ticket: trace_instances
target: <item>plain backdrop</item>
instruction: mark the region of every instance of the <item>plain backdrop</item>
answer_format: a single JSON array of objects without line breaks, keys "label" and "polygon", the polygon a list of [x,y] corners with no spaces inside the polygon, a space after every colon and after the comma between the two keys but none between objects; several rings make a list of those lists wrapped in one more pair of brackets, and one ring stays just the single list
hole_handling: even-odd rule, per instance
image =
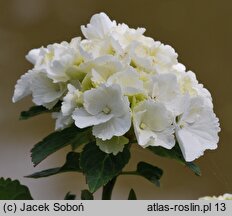
[{"label": "plain backdrop", "polygon": [[[159,188],[142,178],[133,176],[122,176],[117,182],[113,195],[113,199],[126,199],[131,188],[135,190],[139,199],[194,199],[207,195],[217,195],[232,191],[232,174],[231,170],[232,160],[232,145],[231,141],[232,135],[232,53],[232,1],[220,0],[121,0],[114,1],[104,0],[95,1],[80,0],[0,0],[0,133],[0,177],[9,177],[19,180],[30,188],[32,195],[35,199],[62,199],[68,190],[80,197],[80,191],[87,188],[84,177],[76,173],[64,174],[37,180],[24,178],[25,175],[44,169],[62,165],[66,154],[71,149],[67,148],[55,153],[34,169],[30,159],[30,150],[34,144],[54,130],[54,122],[48,114],[25,121],[18,121],[20,111],[28,109],[32,104],[30,97],[15,104],[11,102],[13,90],[17,79],[31,67],[24,57],[30,49],[55,42],[68,41],[72,38],[81,35],[80,25],[88,23],[91,16],[98,12],[104,11],[114,20],[126,23],[132,27],[145,27],[147,30],[145,34],[174,47],[179,55],[179,61],[186,65],[188,70],[192,70],[197,74],[197,78],[211,91],[214,101],[215,111],[220,120],[222,130],[220,134],[220,140],[218,149],[214,151],[208,151],[196,163],[202,168],[202,177],[198,177],[182,165],[172,160],[156,157],[147,151],[140,148],[132,148],[132,160],[126,169],[133,170],[137,162],[144,160],[160,167],[165,171]],[[100,198],[100,189],[96,194],[96,198]]]}]

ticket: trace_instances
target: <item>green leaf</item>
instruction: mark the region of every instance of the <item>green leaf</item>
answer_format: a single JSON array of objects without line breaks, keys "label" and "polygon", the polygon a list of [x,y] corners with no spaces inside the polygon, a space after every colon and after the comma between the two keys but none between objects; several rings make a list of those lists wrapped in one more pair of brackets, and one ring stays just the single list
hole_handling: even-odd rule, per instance
[{"label": "green leaf", "polygon": [[186,162],[183,156],[179,146],[177,143],[172,149],[166,149],[162,147],[158,147],[152,146],[148,147],[149,150],[155,154],[162,157],[165,157],[177,160],[179,162],[184,165],[185,165],[189,168],[198,176],[202,175],[201,174],[200,168],[195,164],[192,162]]},{"label": "green leaf", "polygon": [[29,190],[26,186],[19,184],[21,183],[17,180],[14,180],[14,181],[8,178],[9,179],[0,178],[0,200],[33,200],[33,198],[32,198]]},{"label": "green leaf", "polygon": [[87,190],[82,190],[81,193],[81,200],[94,200],[93,194],[89,191]]},{"label": "green leaf", "polygon": [[25,111],[22,111],[20,115],[20,120],[26,120],[32,117],[42,114],[47,113],[56,112],[60,111],[61,103],[62,102],[59,102],[51,109],[50,110],[46,108],[43,106],[32,106],[29,110]]},{"label": "green leaf", "polygon": [[129,193],[128,200],[137,200],[137,197],[134,190],[132,188]]},{"label": "green leaf", "polygon": [[43,171],[37,172],[25,177],[32,178],[40,178],[47,177],[53,175],[62,173],[67,172],[81,172],[81,170],[79,166],[79,162],[80,154],[76,152],[69,152],[66,157],[66,161],[64,165],[61,167],[54,168],[45,170]]},{"label": "green leaf", "polygon": [[95,142],[91,142],[93,143],[90,143],[85,146],[80,158],[80,166],[83,170],[86,176],[89,187],[90,192],[92,193],[94,192],[102,186],[106,184],[121,172],[121,171],[128,162],[130,158],[129,145],[125,146],[124,150],[115,156],[112,154],[108,154],[101,151],[98,147]]},{"label": "green leaf", "polygon": [[[79,145],[84,144],[87,142],[86,131],[91,129],[90,128],[80,129],[74,125],[61,131],[57,131],[52,133],[46,137],[40,142],[35,145],[31,151],[31,155],[32,161],[35,167],[37,165],[47,157],[53,153],[66,146],[70,144],[71,145]],[[80,138],[82,135],[86,138],[85,140]]]},{"label": "green leaf", "polygon": [[162,157],[166,157],[168,158],[177,160],[182,163],[184,162],[183,159],[183,158],[179,151],[174,147],[174,148],[170,150],[171,149],[167,149],[159,146],[158,147],[154,146],[150,146],[147,148],[157,155]]},{"label": "green leaf", "polygon": [[199,165],[198,167],[195,163],[191,162],[185,162],[186,166],[192,170],[197,176],[201,176],[201,171],[199,167]]},{"label": "green leaf", "polygon": [[147,163],[143,162],[139,162],[137,166],[137,170],[136,172],[141,176],[142,176],[148,180],[153,183],[157,186],[160,186],[160,181],[159,181],[163,174],[163,171],[159,168]]},{"label": "green leaf", "polygon": [[64,200],[75,200],[76,199],[76,195],[75,194],[71,194],[69,191],[65,196]]},{"label": "green leaf", "polygon": [[88,129],[82,129],[82,132],[76,134],[75,138],[72,140],[70,144],[71,144],[72,148],[73,151],[82,145],[84,145],[88,143],[93,142],[95,140],[95,136],[94,138],[92,134],[92,129],[90,128],[86,128]]}]

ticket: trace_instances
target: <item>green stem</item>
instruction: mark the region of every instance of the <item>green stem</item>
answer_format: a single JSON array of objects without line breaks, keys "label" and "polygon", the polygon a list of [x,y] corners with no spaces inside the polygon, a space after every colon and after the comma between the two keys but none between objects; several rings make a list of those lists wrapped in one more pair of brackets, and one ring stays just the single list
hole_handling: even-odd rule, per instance
[{"label": "green stem", "polygon": [[121,175],[137,175],[139,174],[135,171],[124,171],[119,174]]},{"label": "green stem", "polygon": [[111,197],[113,189],[117,179],[117,176],[115,177],[109,182],[104,186],[103,187],[102,196],[102,200],[111,200]]}]

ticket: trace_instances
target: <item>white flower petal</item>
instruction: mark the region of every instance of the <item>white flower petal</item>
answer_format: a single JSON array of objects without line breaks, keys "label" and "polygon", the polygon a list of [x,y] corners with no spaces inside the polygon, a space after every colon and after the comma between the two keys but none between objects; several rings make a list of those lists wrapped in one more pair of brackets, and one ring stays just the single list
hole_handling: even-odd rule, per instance
[{"label": "white flower petal", "polygon": [[142,146],[142,147],[146,147],[150,145],[153,146],[162,146],[169,149],[173,147],[175,142],[174,140],[173,131],[174,127],[172,125],[172,116],[168,110],[161,103],[155,102],[151,100],[146,101],[142,102],[135,107],[133,111],[133,122],[135,134],[138,141],[138,144]]},{"label": "white flower petal", "polygon": [[174,126],[171,126],[165,130],[161,132],[157,132],[156,135],[157,135],[157,139],[153,144],[151,143],[148,145],[161,146],[167,149],[172,149],[175,145],[174,128]]},{"label": "white flower petal", "polygon": [[34,49],[30,50],[28,54],[26,55],[26,59],[31,63],[35,65],[37,63],[39,56],[40,52],[40,48],[36,49]]},{"label": "white flower petal", "polygon": [[143,87],[143,83],[140,79],[139,73],[134,69],[132,68],[128,68],[124,71],[118,72],[109,77],[109,78],[107,81],[107,83],[112,84],[114,83],[120,85],[124,94],[129,95],[133,95],[141,93],[145,92],[144,91]]},{"label": "white flower petal", "polygon": [[177,81],[177,77],[173,74],[168,73],[166,74],[159,74],[155,76],[152,77],[153,84],[153,88],[157,86],[152,93],[152,97],[156,98],[159,101],[163,102],[167,102],[176,98],[180,93],[179,87]]},{"label": "white flower petal", "polygon": [[187,161],[192,161],[198,158],[203,154],[206,149],[217,149],[217,144],[219,140],[218,133],[220,130],[218,119],[214,113],[212,109],[207,106],[205,106],[204,101],[201,97],[196,97],[190,99],[185,111],[179,119],[176,129],[176,137],[178,141],[185,159]]},{"label": "white flower petal", "polygon": [[166,73],[164,74],[158,74],[148,78],[150,79],[146,82],[145,87],[149,96],[156,101],[163,103],[166,107],[167,109],[173,113],[173,115],[179,115],[181,111],[182,99],[183,101],[183,96],[180,91],[180,88],[178,84],[176,74]]},{"label": "white flower petal", "polygon": [[131,118],[130,113],[128,113],[121,117],[113,118],[106,122],[95,126],[93,128],[93,135],[103,140],[111,139],[114,136],[121,136],[123,135],[130,129],[131,125]]},{"label": "white flower petal", "polygon": [[158,49],[158,51],[155,59],[156,59],[157,62],[161,63],[161,65],[166,65],[171,66],[176,64],[177,63],[177,59],[178,55],[172,47],[168,45],[165,45],[161,44]]},{"label": "white flower petal", "polygon": [[53,83],[51,79],[47,78],[45,74],[43,73],[37,73],[35,74],[34,74],[31,80],[32,83],[31,88],[33,98],[33,102],[37,105],[42,105],[50,103],[56,103],[64,93],[66,89],[66,87],[62,84],[57,83]]},{"label": "white flower petal", "polygon": [[111,21],[108,16],[104,13],[100,13],[92,16],[92,17],[89,24],[87,24],[87,27],[83,26],[82,24],[81,29],[81,30],[84,36],[89,39],[103,39],[109,32],[115,25],[116,27],[116,23],[115,21]]},{"label": "white flower petal", "polygon": [[31,80],[34,73],[35,72],[31,70],[26,73],[27,74],[22,75],[20,79],[18,80],[16,85],[15,86],[14,94],[12,100],[14,102],[16,102],[27,96],[31,94]]},{"label": "white flower petal", "polygon": [[84,98],[84,106],[85,108],[90,114],[95,115],[100,112],[104,110],[105,108],[109,109],[110,113],[111,113],[117,116],[121,116],[122,115],[129,110],[129,103],[128,98],[122,96],[122,92],[119,85],[114,84],[109,86],[103,85],[95,89],[92,89],[85,92],[83,96]]},{"label": "white flower petal", "polygon": [[138,41],[142,42],[146,41],[147,37],[144,37],[143,35],[146,30],[145,28],[136,28],[138,29],[129,28],[127,24],[121,23],[123,24],[119,24],[113,28],[110,36],[112,39],[112,44],[115,49],[115,50],[119,50],[119,54],[121,54],[124,52],[128,52],[128,48],[133,41]]},{"label": "white flower petal", "polygon": [[198,138],[194,134],[190,132],[186,129],[183,129],[176,132],[176,136],[182,152],[185,159],[188,162],[192,161],[198,158],[204,154],[204,150],[208,149],[207,148],[207,146],[201,143]]},{"label": "white flower petal", "polygon": [[188,94],[193,97],[198,96],[200,96],[204,98],[207,103],[206,105],[212,108],[213,108],[212,99],[210,92],[205,88],[204,88],[203,84],[200,84],[196,78],[195,72],[189,71],[186,72],[180,69],[175,68],[175,72],[173,72],[177,75],[180,88],[182,93],[184,94]]},{"label": "white flower petal", "polygon": [[64,98],[62,103],[61,110],[63,114],[64,115],[66,116],[71,115],[77,106],[81,96],[81,92],[72,85],[70,84],[68,84],[67,89],[68,87],[68,92]]},{"label": "white flower petal", "polygon": [[157,41],[151,43],[145,44],[142,42],[137,41],[133,41],[130,46],[130,48],[129,52],[132,59],[132,61],[136,68],[140,68],[148,73],[156,74],[157,73],[163,73],[171,70],[173,66],[177,64],[177,55],[174,50],[173,48],[168,45],[165,45]]},{"label": "white flower petal", "polygon": [[84,106],[85,108],[90,114],[95,115],[102,111],[105,107],[107,107],[110,109],[113,109],[110,107],[108,107],[109,99],[111,102],[112,98],[112,95],[108,92],[109,90],[110,89],[104,86],[105,87],[101,87],[94,89],[89,90],[85,92],[84,92],[83,96],[84,100]]},{"label": "white flower petal", "polygon": [[103,85],[95,89],[87,90],[89,91],[84,92],[83,99],[84,103],[84,107],[79,109],[77,108],[74,112],[72,117],[75,121],[76,126],[82,128],[94,125],[93,130],[93,134],[97,137],[103,139],[103,140],[112,138],[114,136],[120,136],[129,130],[131,124],[130,113],[129,102],[128,98],[123,96],[119,85],[114,84],[110,86]]},{"label": "white flower petal", "polygon": [[112,117],[113,119],[113,115],[109,114],[107,115],[103,113],[102,112],[96,115],[92,115],[88,113],[85,109],[81,108],[76,108],[74,112],[73,113],[72,117],[75,121],[75,125],[80,128],[84,128],[89,126],[96,125],[109,121]]},{"label": "white flower petal", "polygon": [[172,121],[172,116],[170,112],[168,111],[164,105],[158,102],[155,102],[151,100],[148,100],[143,103],[139,104],[135,109],[135,112],[143,110],[146,110],[146,112],[144,112],[142,120],[151,130],[157,131],[161,131],[165,129],[166,127],[170,126],[173,120]]},{"label": "white flower petal", "polygon": [[62,130],[68,127],[74,122],[72,118],[70,117],[72,116],[65,116],[60,112],[53,112],[52,115],[53,118],[56,119],[55,128],[55,130]]}]

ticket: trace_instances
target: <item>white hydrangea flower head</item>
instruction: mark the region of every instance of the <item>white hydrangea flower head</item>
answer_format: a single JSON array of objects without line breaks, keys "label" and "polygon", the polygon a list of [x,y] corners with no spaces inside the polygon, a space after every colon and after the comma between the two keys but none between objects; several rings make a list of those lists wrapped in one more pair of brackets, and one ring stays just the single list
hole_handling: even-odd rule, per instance
[{"label": "white hydrangea flower head", "polygon": [[133,121],[134,129],[139,146],[140,144],[142,147],[153,146],[161,146],[165,148],[170,149],[175,145],[175,141],[173,133],[174,129],[173,124],[173,118],[171,112],[168,111],[163,104],[149,99],[145,101],[140,103],[134,108],[133,113]]},{"label": "white hydrangea flower head", "polygon": [[84,108],[76,108],[73,114],[73,118],[77,127],[82,128],[93,126],[93,135],[103,140],[111,139],[114,136],[121,136],[125,134],[130,128],[131,124],[131,117],[128,98],[123,95],[120,86],[115,84],[109,86],[103,85],[95,89],[92,89],[84,92],[83,96]]},{"label": "white hydrangea flower head", "polygon": [[218,119],[214,113],[211,93],[198,81],[194,72],[186,70],[185,66],[178,61],[178,55],[172,47],[144,35],[146,28],[130,28],[127,24],[113,22],[104,12],[93,15],[89,24],[81,26],[81,30],[85,38],[76,37],[69,42],[56,43],[30,51],[26,57],[33,65],[33,69],[24,74],[17,82],[12,100],[15,102],[31,94],[33,102],[37,105],[41,105],[51,110],[55,105],[61,104],[60,110],[56,110],[52,115],[56,120],[56,130],[61,130],[73,124],[80,128],[91,127],[98,146],[103,152],[115,154],[122,151],[128,137],[134,132],[139,145],[143,147],[152,146],[160,146],[169,150],[177,143],[179,144],[183,155],[186,161],[193,161],[202,155],[206,149],[215,149],[219,140],[218,134],[220,130]]}]

